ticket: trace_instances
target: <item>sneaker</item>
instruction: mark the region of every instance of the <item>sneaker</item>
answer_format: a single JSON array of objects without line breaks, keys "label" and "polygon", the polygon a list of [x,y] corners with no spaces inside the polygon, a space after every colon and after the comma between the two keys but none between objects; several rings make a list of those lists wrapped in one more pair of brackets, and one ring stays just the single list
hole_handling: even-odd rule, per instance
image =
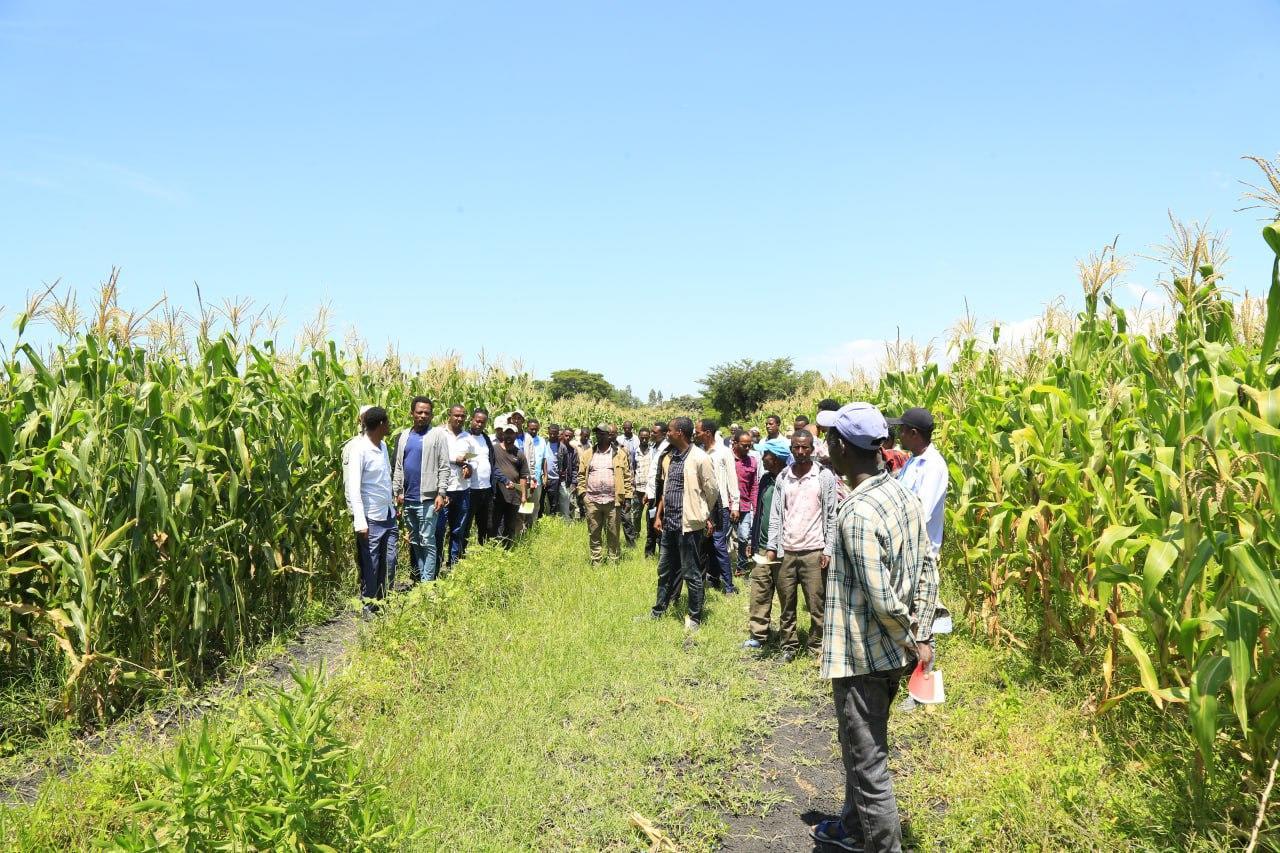
[{"label": "sneaker", "polygon": [[856,843],[846,832],[841,821],[837,819],[829,819],[820,822],[811,828],[810,835],[818,843],[833,846],[846,851],[859,851],[863,850],[863,845]]},{"label": "sneaker", "polygon": [[793,649],[786,649],[781,654],[781,661],[785,664],[790,663],[795,659],[797,652]]},{"label": "sneaker", "polygon": [[700,623],[688,616],[686,616],[684,622],[685,629],[689,631],[696,631],[699,629]]},{"label": "sneaker", "polygon": [[723,594],[727,596],[731,595],[735,595],[739,594],[739,590],[735,587],[731,586],[727,587],[723,590]]},{"label": "sneaker", "polygon": [[760,649],[762,646],[762,642],[753,638],[748,638],[742,645],[743,648],[750,649]]}]

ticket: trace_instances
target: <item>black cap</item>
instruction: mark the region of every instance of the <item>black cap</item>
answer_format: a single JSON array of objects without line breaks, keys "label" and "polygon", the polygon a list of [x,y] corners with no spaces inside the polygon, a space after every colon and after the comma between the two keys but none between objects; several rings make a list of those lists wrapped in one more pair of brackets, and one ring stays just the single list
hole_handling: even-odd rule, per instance
[{"label": "black cap", "polygon": [[888,426],[905,426],[926,433],[931,433],[934,428],[934,419],[929,410],[919,407],[907,409],[899,418],[888,419]]}]

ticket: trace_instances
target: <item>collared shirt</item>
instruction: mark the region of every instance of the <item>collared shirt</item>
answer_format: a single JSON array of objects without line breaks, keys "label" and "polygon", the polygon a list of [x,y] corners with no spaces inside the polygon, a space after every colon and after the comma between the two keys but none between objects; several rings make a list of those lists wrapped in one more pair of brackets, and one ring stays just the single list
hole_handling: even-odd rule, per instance
[{"label": "collared shirt", "polygon": [[486,435],[471,433],[471,438],[477,453],[476,457],[471,460],[472,470],[472,475],[469,487],[473,490],[488,490],[492,484],[492,476],[491,449]]},{"label": "collared shirt", "polygon": [[421,501],[421,472],[423,439],[426,433],[419,433],[411,428],[405,435],[403,487],[405,501]]},{"label": "collared shirt", "polygon": [[629,439],[623,434],[619,434],[617,438],[618,445],[627,449],[630,460],[634,470],[637,455],[639,448],[639,437],[635,433]]},{"label": "collared shirt", "polygon": [[754,513],[752,543],[756,551],[762,554],[767,548],[768,543],[772,504],[776,491],[776,477],[767,471],[759,481],[759,511]]},{"label": "collared shirt", "polygon": [[660,462],[662,455],[669,446],[669,440],[664,438],[657,446],[652,448],[650,464],[644,490],[651,500],[655,501],[660,497],[657,492],[658,481],[660,473]]},{"label": "collared shirt", "polygon": [[669,466],[665,479],[663,499],[663,518],[662,523],[664,531],[678,532],[682,530],[683,517],[684,467],[691,449],[687,447],[683,453],[671,452]]},{"label": "collared shirt", "polygon": [[586,499],[593,503],[600,504],[613,503],[615,499],[615,473],[613,467],[613,455],[605,449],[594,453],[589,462],[586,490]]},{"label": "collared shirt", "polygon": [[344,456],[343,474],[344,492],[348,507],[353,517],[353,529],[357,531],[368,529],[368,521],[384,521],[393,517],[393,502],[390,464],[386,449],[381,445],[376,445],[366,436],[361,436],[350,445]]},{"label": "collared shirt", "polygon": [[548,480],[559,480],[559,468],[558,463],[560,448],[560,442],[556,441],[550,441],[547,445],[546,455],[547,469],[547,476]]},{"label": "collared shirt", "polygon": [[728,446],[717,441],[713,443],[712,448],[706,452],[710,456],[720,495],[720,503],[721,507],[730,511],[738,509],[739,496],[738,484],[734,462],[736,457]]},{"label": "collared shirt", "polygon": [[634,493],[638,496],[648,496],[649,471],[654,462],[653,445],[651,444],[646,448],[637,447],[633,461],[634,465],[633,469],[634,477],[633,483]]},{"label": "collared shirt", "polygon": [[837,536],[827,584],[821,674],[822,678],[839,678],[903,668],[914,644],[930,639],[934,612],[938,604],[938,573],[931,552],[921,503],[895,479],[883,472],[861,483],[841,505],[836,520]]},{"label": "collared shirt", "polygon": [[834,530],[834,518],[838,503],[835,494],[834,475],[813,462],[803,476],[797,476],[793,462],[778,475],[771,513],[772,517],[769,532],[769,548],[778,552],[809,551],[821,549],[828,555],[832,553]]},{"label": "collared shirt", "polygon": [[756,504],[758,482],[759,484],[761,466],[758,458],[749,454],[745,458],[739,457],[735,454],[735,464],[739,493],[739,513],[744,514],[754,511]]},{"label": "collared shirt", "polygon": [[[495,452],[494,467],[492,474],[497,493],[501,499],[513,504],[519,504],[520,498],[519,481],[528,477],[527,459],[517,447],[510,454],[502,444],[496,444],[494,448]],[[510,489],[504,487],[509,483],[516,488]]]},{"label": "collared shirt", "polygon": [[949,483],[949,472],[945,461],[934,445],[930,443],[920,455],[909,460],[898,476],[902,485],[918,497],[924,509],[933,556],[936,562],[940,552],[943,536],[945,498]]},{"label": "collared shirt", "polygon": [[[463,463],[458,462],[459,457],[469,454],[480,455],[470,433],[465,431],[455,435],[447,426],[445,428],[448,444],[449,476],[445,491],[461,491],[470,489],[470,478],[463,478],[462,473]],[[474,463],[474,456],[468,461]]]},{"label": "collared shirt", "polygon": [[[547,451],[547,443],[541,436],[533,437],[526,432],[516,438],[516,445],[524,454],[528,463],[531,486],[535,487],[542,484],[543,474],[543,464]],[[532,444],[528,441],[532,437]]]}]

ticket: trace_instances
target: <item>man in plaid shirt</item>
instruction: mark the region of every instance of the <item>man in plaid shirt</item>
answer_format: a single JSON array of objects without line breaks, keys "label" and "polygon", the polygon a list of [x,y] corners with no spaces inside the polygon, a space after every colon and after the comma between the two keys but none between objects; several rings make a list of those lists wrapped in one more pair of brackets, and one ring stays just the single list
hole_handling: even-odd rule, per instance
[{"label": "man in plaid shirt", "polygon": [[922,506],[918,498],[882,469],[880,444],[888,436],[885,418],[873,405],[855,401],[835,411],[819,412],[818,423],[827,430],[831,466],[849,481],[853,492],[839,507],[830,576],[827,580],[821,676],[831,679],[846,780],[845,802],[840,818],[822,821],[811,831],[815,840],[848,850],[901,851],[900,821],[887,761],[887,727],[889,711],[902,678],[918,660],[928,667],[933,659],[931,627],[938,594],[938,573],[932,554]]}]

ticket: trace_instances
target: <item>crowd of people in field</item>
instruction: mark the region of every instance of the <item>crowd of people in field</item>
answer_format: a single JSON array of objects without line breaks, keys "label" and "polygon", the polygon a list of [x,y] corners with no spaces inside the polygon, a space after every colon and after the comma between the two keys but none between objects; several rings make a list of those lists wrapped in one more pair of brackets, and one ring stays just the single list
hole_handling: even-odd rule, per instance
[{"label": "crowd of people in field", "polygon": [[[390,417],[374,405],[360,410],[360,432],[343,447],[344,491],[354,524],[361,595],[369,617],[394,583],[401,523],[407,529],[410,583],[432,582],[466,557],[468,542],[495,540],[508,548],[544,514],[586,521],[591,564],[619,560],[624,543],[657,560],[655,605],[644,618],[661,619],[685,593],[685,629],[699,630],[707,589],[732,597],[745,578],[749,602],[744,648],[762,650],[775,630],[783,662],[810,653],[832,686],[846,776],[843,814],[812,827],[815,840],[846,850],[899,850],[901,843],[898,813],[887,763],[887,719],[902,679],[916,666],[932,667],[934,631],[949,621],[938,597],[944,502],[950,473],[933,441],[934,417],[924,408],[909,409],[890,421],[871,403],[822,400],[814,420],[798,415],[786,435],[778,415],[766,417],[762,430],[732,424],[724,434],[715,419],[679,417],[636,429],[631,421],[576,429],[551,423],[543,435],[540,422],[517,409],[491,419],[486,409],[451,406],[444,424],[433,427],[434,401],[418,396],[411,403],[412,424],[389,443]],[[798,595],[803,594],[811,625],[802,644],[797,626]]]}]

